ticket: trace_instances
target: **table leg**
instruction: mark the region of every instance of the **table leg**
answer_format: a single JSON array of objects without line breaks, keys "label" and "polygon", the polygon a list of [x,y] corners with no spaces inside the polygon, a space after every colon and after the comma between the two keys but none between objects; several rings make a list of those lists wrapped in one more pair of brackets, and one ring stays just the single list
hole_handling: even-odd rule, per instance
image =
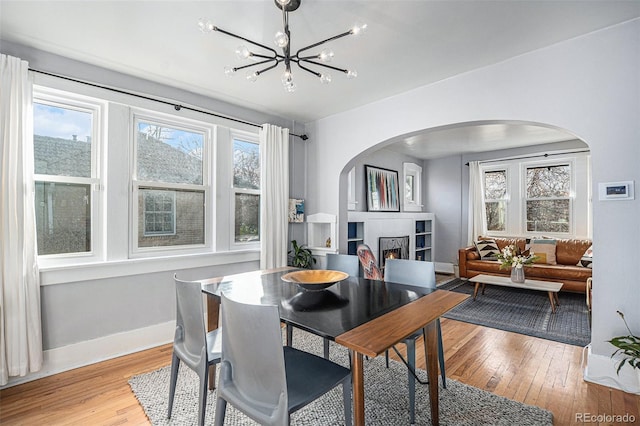
[{"label": "table leg", "polygon": [[[211,331],[219,327],[219,316],[220,300],[213,296],[207,294],[207,330]],[[215,389],[216,383],[216,369],[213,367],[209,369],[208,386],[210,390]]]},{"label": "table leg", "polygon": [[554,295],[554,297],[556,302],[556,306],[560,306],[559,303],[559,292],[555,292]]},{"label": "table leg", "polygon": [[356,426],[364,426],[365,422],[364,399],[364,379],[363,368],[364,362],[362,353],[351,351],[352,355],[352,370],[353,392],[353,402],[354,424]]},{"label": "table leg", "polygon": [[475,285],[473,299],[475,300],[477,295],[480,284],[479,282],[476,282]]},{"label": "table leg", "polygon": [[552,313],[555,313],[555,298],[553,292],[549,291],[548,293],[552,309]]},{"label": "table leg", "polygon": [[431,412],[432,426],[439,426],[439,400],[438,391],[439,393],[438,377],[437,332],[436,321],[433,321],[425,326],[425,334],[426,338],[425,345],[425,350],[426,364],[429,382],[429,395]]}]

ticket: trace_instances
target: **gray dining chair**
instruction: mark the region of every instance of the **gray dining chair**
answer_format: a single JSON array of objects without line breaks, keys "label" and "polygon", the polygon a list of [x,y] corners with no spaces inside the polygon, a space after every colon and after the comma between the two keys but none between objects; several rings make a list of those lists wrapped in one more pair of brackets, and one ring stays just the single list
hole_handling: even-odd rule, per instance
[{"label": "gray dining chair", "polygon": [[198,421],[199,425],[204,425],[205,416],[209,368],[221,361],[221,332],[220,328],[207,333],[205,326],[203,299],[201,283],[180,280],[174,275],[176,294],[176,326],[174,338],[171,368],[168,410],[168,418],[171,418],[179,367],[181,362],[197,373],[199,380],[199,402]]},{"label": "gray dining chair", "polygon": [[[435,267],[433,262],[401,259],[388,259],[385,264],[384,275],[385,282],[395,283],[436,289]],[[408,372],[410,412],[410,423],[414,423],[415,415],[415,381],[425,384],[415,375],[415,342],[420,336],[424,337],[425,347],[426,349],[426,336],[423,329],[419,332],[414,333],[403,341],[407,347],[407,362]],[[436,319],[438,355],[443,387],[446,388],[446,381],[444,355],[440,319]],[[404,360],[395,347],[394,349],[404,362]],[[388,351],[385,354],[388,367]],[[429,377],[429,381],[438,379]]]},{"label": "gray dining chair", "polygon": [[283,347],[278,307],[274,305],[251,305],[231,300],[222,294],[221,314],[222,330],[222,359],[219,378],[215,417],[215,425],[223,426],[227,403],[232,404],[235,408],[262,425],[272,425],[276,426],[289,425],[291,414],[341,384],[343,393],[345,425],[351,424],[351,374],[350,370],[323,358],[288,346]]},{"label": "gray dining chair", "polygon": [[359,259],[356,255],[336,254],[330,253],[326,255],[326,262],[328,270],[335,270],[347,273],[351,276],[355,277],[359,277],[360,273],[360,266]]}]

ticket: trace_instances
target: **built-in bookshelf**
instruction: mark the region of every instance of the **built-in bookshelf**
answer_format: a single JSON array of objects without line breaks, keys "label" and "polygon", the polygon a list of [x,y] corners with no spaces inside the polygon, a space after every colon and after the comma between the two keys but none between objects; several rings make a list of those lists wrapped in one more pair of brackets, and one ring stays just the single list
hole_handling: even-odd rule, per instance
[{"label": "built-in bookshelf", "polygon": [[364,222],[348,222],[348,229],[347,242],[348,246],[347,249],[347,254],[352,255],[357,255],[357,247],[364,242]]},{"label": "built-in bookshelf", "polygon": [[415,251],[414,255],[416,260],[429,261],[433,261],[432,250],[432,228],[433,224],[432,220],[415,220]]}]

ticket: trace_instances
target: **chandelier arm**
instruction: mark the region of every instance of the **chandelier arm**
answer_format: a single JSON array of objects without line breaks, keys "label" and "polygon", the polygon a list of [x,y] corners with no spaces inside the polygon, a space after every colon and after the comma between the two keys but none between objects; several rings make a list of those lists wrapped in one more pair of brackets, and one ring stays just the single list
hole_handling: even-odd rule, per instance
[{"label": "chandelier arm", "polygon": [[323,77],[322,76],[321,73],[315,71],[308,68],[303,65],[298,61],[294,61],[298,64],[299,68],[300,68],[310,73],[319,78]]},{"label": "chandelier arm", "polygon": [[345,73],[345,74],[349,72],[349,70],[340,68],[326,64],[318,62],[313,61],[308,59],[300,58],[297,65],[301,66],[300,63],[301,62],[309,63],[320,66],[338,71]]},{"label": "chandelier arm", "polygon": [[258,43],[246,38],[222,29],[218,27],[214,26],[213,29],[215,31],[220,32],[231,37],[239,39],[251,44],[267,50],[273,53],[275,58],[279,55],[276,50],[265,45]]},{"label": "chandelier arm", "polygon": [[256,71],[256,74],[259,75],[274,68],[278,66],[281,61],[276,59],[273,65],[270,66],[258,71]]},{"label": "chandelier arm", "polygon": [[278,59],[274,58],[270,58],[263,61],[261,61],[233,68],[234,71],[237,71],[253,67],[267,63],[274,61],[275,61],[275,65],[273,66],[277,66],[279,62]]},{"label": "chandelier arm", "polygon": [[324,40],[304,47],[300,49],[296,52],[295,57],[300,57],[300,53],[302,52],[321,45],[334,40],[353,34],[353,30],[350,30],[343,33],[334,36]]}]

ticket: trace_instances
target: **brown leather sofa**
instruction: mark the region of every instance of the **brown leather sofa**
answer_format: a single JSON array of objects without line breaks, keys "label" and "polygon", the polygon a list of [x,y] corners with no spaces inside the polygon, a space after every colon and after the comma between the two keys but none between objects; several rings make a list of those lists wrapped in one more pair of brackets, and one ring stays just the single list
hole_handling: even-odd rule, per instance
[{"label": "brown leather sofa", "polygon": [[[556,259],[557,265],[542,264],[538,263],[525,267],[525,278],[560,282],[564,284],[561,291],[566,291],[582,293],[586,293],[586,282],[592,275],[592,269],[581,266],[576,266],[583,255],[592,243],[591,240],[573,239],[556,239]],[[510,268],[500,269],[500,261],[482,260],[475,246],[459,248],[459,267],[460,277],[469,278],[481,274],[510,276]],[[525,238],[497,238],[491,237],[497,244],[500,250],[509,245],[515,245],[524,251],[526,242]]]}]

